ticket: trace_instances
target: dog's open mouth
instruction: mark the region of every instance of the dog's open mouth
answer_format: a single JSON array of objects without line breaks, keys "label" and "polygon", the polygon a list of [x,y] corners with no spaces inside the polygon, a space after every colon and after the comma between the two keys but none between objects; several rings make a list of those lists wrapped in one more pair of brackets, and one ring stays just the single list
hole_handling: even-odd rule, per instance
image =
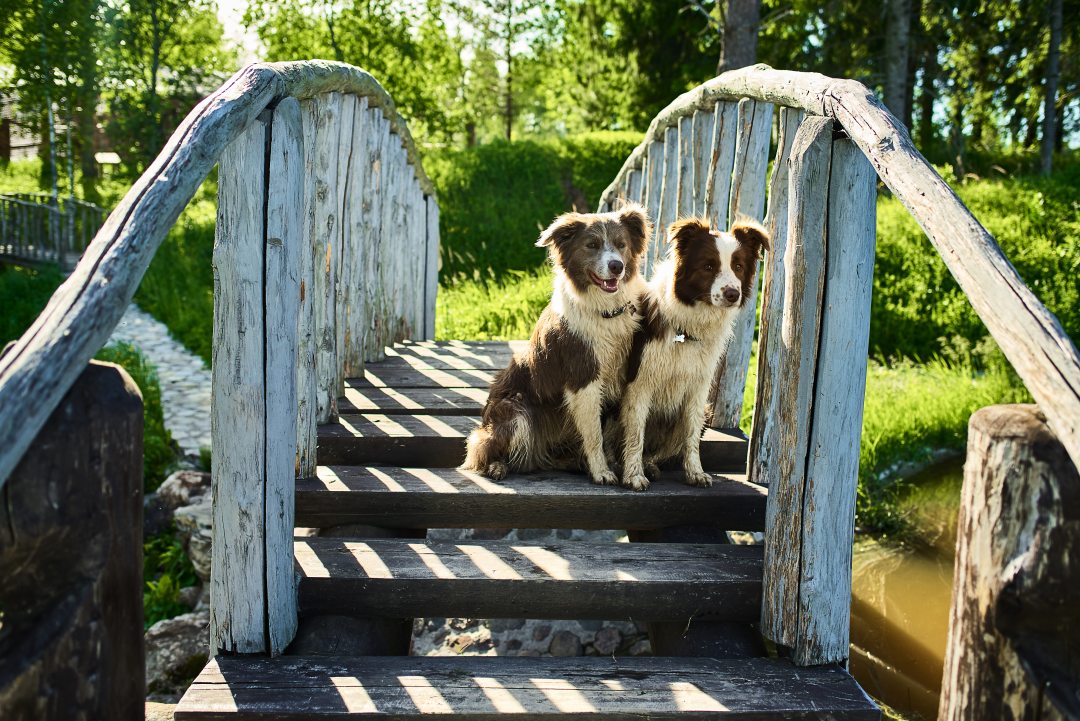
[{"label": "dog's open mouth", "polygon": [[612,294],[618,290],[619,278],[617,277],[609,278],[605,279],[600,277],[591,271],[587,271],[591,281],[598,286],[604,291]]}]

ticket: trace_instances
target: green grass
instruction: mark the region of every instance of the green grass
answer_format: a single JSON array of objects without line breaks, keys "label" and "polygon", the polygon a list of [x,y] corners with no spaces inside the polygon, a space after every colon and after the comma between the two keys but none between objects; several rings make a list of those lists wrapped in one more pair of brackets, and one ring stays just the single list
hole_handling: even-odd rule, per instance
[{"label": "green grass", "polygon": [[33,269],[4,265],[0,264],[0,316],[0,348],[19,337],[32,323],[45,306],[52,294],[62,281],[62,276],[55,267],[49,266]]},{"label": "green grass", "polygon": [[462,279],[439,290],[436,306],[436,338],[442,340],[461,339],[484,340],[508,340],[528,337],[537,318],[550,298],[552,278],[548,266],[542,266],[534,271],[510,271],[500,280],[483,283]]}]

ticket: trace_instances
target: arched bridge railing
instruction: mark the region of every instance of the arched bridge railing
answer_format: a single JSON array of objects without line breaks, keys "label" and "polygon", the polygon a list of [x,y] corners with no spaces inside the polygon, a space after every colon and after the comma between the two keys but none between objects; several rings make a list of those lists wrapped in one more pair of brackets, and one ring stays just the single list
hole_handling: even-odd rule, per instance
[{"label": "arched bridge railing", "polygon": [[0,194],[0,260],[25,264],[53,263],[63,270],[72,270],[90,241],[100,228],[106,214],[105,210],[93,204],[70,197],[56,197],[41,193]]},{"label": "arched bridge railing", "polygon": [[[725,73],[678,97],[653,120],[643,140],[602,195],[600,210],[614,208],[622,198],[644,203],[660,229],[681,215],[702,214],[724,229],[737,213],[765,220],[773,239],[764,267],[755,408],[748,463],[750,479],[769,486],[761,628],[764,636],[791,649],[794,660],[804,665],[843,661],[848,655],[851,561],[875,242],[876,173],[920,223],[986,325],[1035,398],[1075,464],[1080,465],[1080,356],[1057,320],[1026,287],[993,238],[914,147],[906,131],[863,84],[807,73],[780,71],[761,65]],[[747,307],[717,378],[712,424],[729,427],[738,425],[752,345],[755,309]],[[773,114],[780,107],[775,160],[766,191]],[[661,254],[662,233],[657,233],[649,252],[647,267]]]},{"label": "arched bridge railing", "polygon": [[74,270],[27,332],[0,359],[0,487],[93,354],[106,342],[130,302],[158,246],[214,165],[220,164],[215,249],[212,439],[214,455],[214,552],[211,585],[211,648],[236,652],[280,652],[295,634],[296,600],[292,550],[295,474],[315,475],[315,424],[333,419],[346,375],[359,375],[365,360],[379,359],[385,345],[401,339],[433,337],[438,255],[438,207],[409,132],[384,89],[367,72],[339,63],[312,61],[252,65],[240,71],[190,113],[148,170],[138,180],[109,217]]}]

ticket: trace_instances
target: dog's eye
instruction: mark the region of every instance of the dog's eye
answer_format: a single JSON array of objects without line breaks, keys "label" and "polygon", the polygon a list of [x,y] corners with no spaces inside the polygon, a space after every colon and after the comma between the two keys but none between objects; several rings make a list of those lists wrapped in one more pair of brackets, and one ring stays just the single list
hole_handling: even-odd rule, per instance
[{"label": "dog's eye", "polygon": [[615,247],[620,250],[624,249],[625,247],[625,243],[619,242],[615,242]]},{"label": "dog's eye", "polygon": [[590,249],[597,249],[600,247],[600,243],[593,241],[595,242],[589,242],[586,246]]},{"label": "dog's eye", "polygon": [[741,272],[743,268],[742,264],[737,263],[733,265],[733,269],[737,272]]},{"label": "dog's eye", "polygon": [[703,267],[705,271],[711,272],[715,269],[714,268],[713,264],[709,263],[705,263]]}]

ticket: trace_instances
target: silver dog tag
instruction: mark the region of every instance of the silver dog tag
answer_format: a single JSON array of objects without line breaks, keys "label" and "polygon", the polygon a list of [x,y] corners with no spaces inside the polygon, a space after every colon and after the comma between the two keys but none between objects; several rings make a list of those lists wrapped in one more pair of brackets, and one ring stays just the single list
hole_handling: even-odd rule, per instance
[{"label": "silver dog tag", "polygon": [[674,335],[674,342],[679,343],[683,343],[686,339],[685,334],[681,333]]}]

